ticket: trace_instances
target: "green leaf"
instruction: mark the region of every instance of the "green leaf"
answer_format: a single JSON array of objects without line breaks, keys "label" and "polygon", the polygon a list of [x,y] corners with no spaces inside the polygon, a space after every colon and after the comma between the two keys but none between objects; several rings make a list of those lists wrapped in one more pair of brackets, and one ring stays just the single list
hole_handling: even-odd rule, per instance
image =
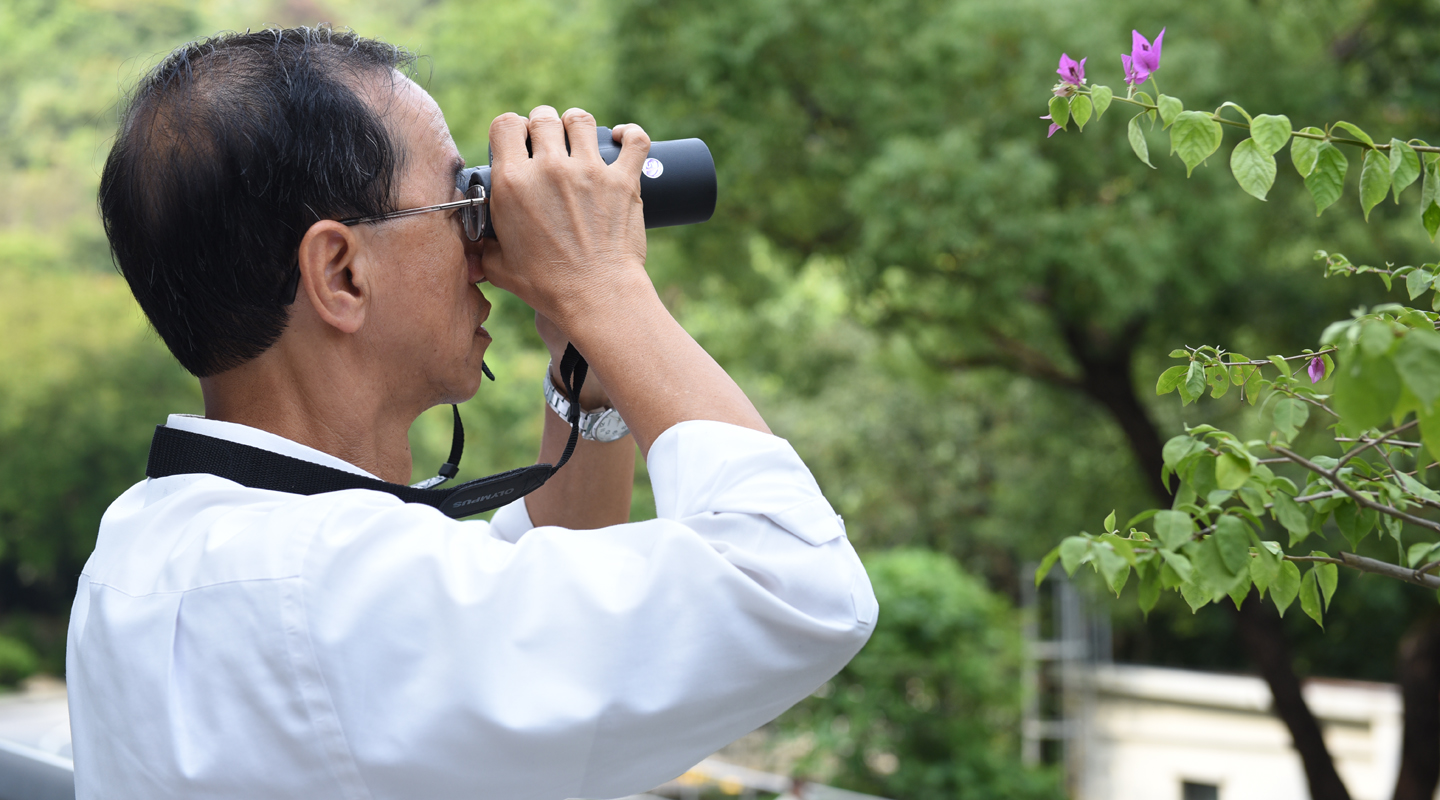
[{"label": "green leaf", "polygon": [[1350,544],[1352,550],[1357,549],[1360,543],[1372,530],[1376,521],[1377,514],[1373,509],[1361,508],[1356,502],[1345,502],[1334,509],[1334,519],[1342,534]]},{"label": "green leaf", "polygon": [[1250,575],[1252,580],[1262,596],[1278,579],[1281,571],[1282,559],[1266,547],[1262,546],[1255,548],[1255,556],[1249,560]]},{"label": "green leaf", "polygon": [[1067,574],[1072,575],[1092,546],[1090,540],[1080,536],[1071,536],[1063,540],[1058,548],[1059,553],[1062,564]]},{"label": "green leaf", "polygon": [[1277,492],[1273,495],[1272,510],[1276,518],[1288,532],[1303,539],[1309,532],[1309,521],[1300,507],[1292,497],[1281,492]]},{"label": "green leaf", "polygon": [[[1199,547],[1194,549],[1192,561],[1195,567],[1197,580],[1210,594],[1212,599],[1217,601],[1227,595],[1241,577],[1230,570],[1223,559],[1217,539],[1213,535],[1199,543]],[[1248,579],[1248,567],[1244,572],[1244,577]]]},{"label": "green leaf", "polygon": [[1142,162],[1154,169],[1153,165],[1150,161],[1148,153],[1148,146],[1139,121],[1145,112],[1133,117],[1128,126],[1128,139],[1133,151]]},{"label": "green leaf", "polygon": [[1289,561],[1283,561],[1278,574],[1271,586],[1271,597],[1279,613],[1282,617],[1299,592],[1301,583],[1301,575],[1296,563]]},{"label": "green leaf", "polygon": [[1034,580],[1037,587],[1042,583],[1057,561],[1060,556],[1060,547],[1056,546],[1043,559],[1036,571]]},{"label": "green leaf", "polygon": [[1190,541],[1195,529],[1193,520],[1189,514],[1179,511],[1167,510],[1158,511],[1154,518],[1154,524],[1157,536],[1162,546],[1167,550],[1177,550]]},{"label": "green leaf", "polygon": [[1318,216],[1327,208],[1339,199],[1343,191],[1345,175],[1348,168],[1348,163],[1344,155],[1332,143],[1324,142],[1319,146],[1313,169],[1305,179],[1305,183],[1315,203]]},{"label": "green leaf", "polygon": [[1078,129],[1082,131],[1086,123],[1090,120],[1093,109],[1093,105],[1091,99],[1084,95],[1075,95],[1070,102],[1070,114]]},{"label": "green leaf", "polygon": [[1049,109],[1052,123],[1060,126],[1062,130],[1066,129],[1069,121],[1070,113],[1070,104],[1068,98],[1056,96],[1051,98],[1049,102]]},{"label": "green leaf", "polygon": [[1188,582],[1181,585],[1180,589],[1182,596],[1194,613],[1202,607],[1211,601],[1210,593],[1196,583]]},{"label": "green leaf", "polygon": [[1275,180],[1277,168],[1273,156],[1264,153],[1252,137],[1239,143],[1232,153],[1230,164],[1233,175],[1243,190],[1260,200],[1264,201]]},{"label": "green leaf", "polygon": [[1163,462],[1173,469],[1177,468],[1180,462],[1187,457],[1204,449],[1204,443],[1187,435],[1182,434],[1167,441],[1162,451]]},{"label": "green leaf", "polygon": [[1401,536],[1404,523],[1402,520],[1396,518],[1389,515],[1383,515],[1381,519],[1384,531],[1389,534],[1398,546],[1403,542]]},{"label": "green leaf", "polygon": [[1280,150],[1290,140],[1292,133],[1292,123],[1285,115],[1260,115],[1253,118],[1251,122],[1251,136],[1255,141],[1261,153],[1272,156]]},{"label": "green leaf", "polygon": [[1383,200],[1391,188],[1391,178],[1388,160],[1375,150],[1366,150],[1363,157],[1360,184],[1360,197],[1365,219],[1368,221],[1368,216],[1373,207]]},{"label": "green leaf", "polygon": [[1167,369],[1162,373],[1157,382],[1156,389],[1157,395],[1163,395],[1175,390],[1179,385],[1182,379],[1188,373],[1188,367],[1184,365],[1177,365]]},{"label": "green leaf", "polygon": [[1427,152],[1424,168],[1421,199],[1422,221],[1433,242],[1438,228],[1440,227],[1440,199],[1440,163],[1431,161]]},{"label": "green leaf", "polygon": [[1157,104],[1159,113],[1162,123],[1162,129],[1168,128],[1179,114],[1184,110],[1182,102],[1176,98],[1162,94],[1158,96]]},{"label": "green leaf", "polygon": [[1440,543],[1430,542],[1421,542],[1412,545],[1409,549],[1407,555],[1407,565],[1412,568],[1416,568],[1432,560],[1432,555],[1438,550],[1440,550]]},{"label": "green leaf", "polygon": [[1237,574],[1244,572],[1248,574],[1249,546],[1249,535],[1245,522],[1237,517],[1226,514],[1220,517],[1216,522],[1216,529],[1212,535],[1226,568],[1232,573]]},{"label": "green leaf", "polygon": [[1217,478],[1217,458],[1205,453],[1197,458],[1187,479],[1191,487],[1199,497],[1208,499],[1209,495],[1218,489]]},{"label": "green leaf", "polygon": [[1160,565],[1156,564],[1142,574],[1138,594],[1139,606],[1148,619],[1148,612],[1154,608],[1158,601],[1162,587],[1160,576],[1161,570]]},{"label": "green leaf", "polygon": [[1185,381],[1179,387],[1181,395],[1185,403],[1193,402],[1204,394],[1207,383],[1204,367],[1199,361],[1192,361],[1188,368]]},{"label": "green leaf", "polygon": [[1433,410],[1438,413],[1432,413],[1428,410],[1423,409],[1416,413],[1420,423],[1421,439],[1427,452],[1433,456],[1440,452],[1440,410]]},{"label": "green leaf", "polygon": [[1342,121],[1335,123],[1332,127],[1332,134],[1334,128],[1340,128],[1350,133],[1358,140],[1373,148],[1375,143],[1371,137],[1358,127],[1348,122]]},{"label": "green leaf", "polygon": [[1101,85],[1096,85],[1091,87],[1091,91],[1090,96],[1094,106],[1095,119],[1099,119],[1103,115],[1110,105],[1113,96],[1113,92],[1109,87]]},{"label": "green leaf", "polygon": [[1333,408],[1352,431],[1360,431],[1379,426],[1388,418],[1398,402],[1401,388],[1401,380],[1392,361],[1386,358],[1364,358],[1352,351],[1336,371],[1334,392],[1332,396]]},{"label": "green leaf", "polygon": [[1095,548],[1099,570],[1110,589],[1118,596],[1123,588],[1129,574],[1130,568],[1129,563],[1112,547],[1105,544],[1101,544]]},{"label": "green leaf", "polygon": [[1373,320],[1366,323],[1362,323],[1358,340],[1362,356],[1366,358],[1379,358],[1388,354],[1396,338],[1393,330],[1389,324],[1378,320]]},{"label": "green leaf", "polygon": [[[1291,140],[1291,147],[1292,161],[1301,177],[1306,178],[1311,174],[1316,164],[1319,149],[1322,144],[1321,140],[1302,137],[1296,137]],[[1323,135],[1323,131],[1314,127],[1306,127],[1299,132],[1317,135]]]},{"label": "green leaf", "polygon": [[1104,521],[1104,530],[1108,533],[1115,531],[1116,514],[1113,509]]},{"label": "green leaf", "polygon": [[1432,407],[1440,396],[1440,334],[1432,330],[1410,329],[1401,340],[1394,356],[1394,365],[1404,383],[1426,407]]},{"label": "green leaf", "polygon": [[[1311,570],[1316,576],[1316,580],[1324,602],[1324,607],[1327,611],[1338,584],[1338,566],[1330,563],[1314,563]],[[1327,553],[1320,551],[1312,551],[1310,556],[1328,557]]]},{"label": "green leaf", "polygon": [[1212,119],[1210,114],[1197,111],[1182,111],[1176,117],[1171,127],[1172,152],[1178,154],[1187,167],[1187,177],[1193,173],[1194,167],[1200,164],[1218,149],[1223,140],[1223,132],[1219,123]]},{"label": "green leaf", "polygon": [[1419,177],[1421,170],[1421,161],[1415,150],[1408,144],[1392,137],[1390,155],[1390,171],[1395,203],[1399,203],[1400,194]]},{"label": "green leaf", "polygon": [[1302,610],[1323,628],[1323,618],[1320,593],[1317,585],[1316,572],[1312,569],[1306,572],[1300,585],[1299,598]]},{"label": "green leaf", "polygon": [[1217,460],[1216,469],[1216,481],[1218,488],[1226,490],[1237,490],[1249,480],[1251,473],[1251,466],[1248,460],[1227,452],[1222,454]]},{"label": "green leaf", "polygon": [[1410,300],[1414,300],[1426,291],[1431,288],[1434,278],[1434,274],[1423,268],[1417,268],[1406,275],[1406,288]]},{"label": "green leaf", "polygon": [[1309,405],[1302,401],[1294,398],[1284,398],[1277,402],[1273,411],[1274,425],[1282,440],[1286,442],[1292,441],[1298,431],[1307,422],[1309,415]]},{"label": "green leaf", "polygon": [[1182,582],[1189,582],[1193,576],[1193,563],[1183,554],[1166,550],[1161,550],[1160,554],[1165,562]]},{"label": "green leaf", "polygon": [[1239,609],[1243,604],[1250,591],[1251,583],[1247,570],[1246,574],[1242,575],[1231,588],[1229,595],[1235,607]]},{"label": "green leaf", "polygon": [[1422,498],[1440,506],[1440,493],[1438,493],[1408,474],[1402,472],[1397,476],[1406,490]]}]

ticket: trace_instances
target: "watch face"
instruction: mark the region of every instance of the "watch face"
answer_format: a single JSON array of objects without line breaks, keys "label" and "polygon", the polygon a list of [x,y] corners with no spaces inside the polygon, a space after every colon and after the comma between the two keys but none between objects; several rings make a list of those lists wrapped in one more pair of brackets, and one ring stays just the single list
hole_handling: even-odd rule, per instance
[{"label": "watch face", "polygon": [[615,409],[607,409],[590,429],[590,439],[599,442],[610,442],[618,440],[629,433],[628,426]]}]

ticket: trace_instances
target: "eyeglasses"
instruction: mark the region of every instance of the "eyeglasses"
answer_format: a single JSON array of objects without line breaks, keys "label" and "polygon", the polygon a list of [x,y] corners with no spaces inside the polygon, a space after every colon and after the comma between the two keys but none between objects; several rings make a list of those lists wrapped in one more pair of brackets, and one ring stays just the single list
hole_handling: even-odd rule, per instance
[{"label": "eyeglasses", "polygon": [[472,242],[478,241],[486,234],[487,218],[484,207],[489,204],[484,185],[477,183],[466,190],[466,199],[442,204],[401,210],[370,216],[342,220],[338,221],[347,226],[409,216],[436,211],[459,209],[466,236]]},{"label": "eyeglasses", "polygon": [[[472,242],[477,242],[485,235],[488,224],[488,215],[485,207],[489,204],[484,185],[477,183],[466,190],[466,199],[435,205],[401,210],[375,215],[338,221],[347,226],[415,215],[429,212],[459,209],[466,237]],[[300,274],[298,257],[286,282],[281,286],[276,299],[283,305],[291,305],[297,296]]]}]

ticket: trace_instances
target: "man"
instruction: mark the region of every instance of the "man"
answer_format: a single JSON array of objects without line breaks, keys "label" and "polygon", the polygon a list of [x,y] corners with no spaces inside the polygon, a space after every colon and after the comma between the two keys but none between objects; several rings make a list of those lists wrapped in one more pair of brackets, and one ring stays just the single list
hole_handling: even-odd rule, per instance
[{"label": "man", "polygon": [[[866,641],[878,613],[868,581],[837,517],[790,446],[773,436],[743,393],[665,310],[647,276],[639,174],[650,143],[638,126],[616,128],[622,154],[610,167],[599,158],[591,116],[544,107],[493,122],[492,218],[500,240],[470,241],[457,211],[394,213],[458,201],[461,160],[435,101],[401,73],[408,56],[381,43],[321,28],[226,35],[180,48],[146,77],[130,103],[101,181],[101,206],[117,263],[158,333],[203,386],[205,418],[171,416],[167,426],[399,484],[412,474],[406,431],[426,407],[469,399],[480,383],[489,305],[476,284],[488,281],[529,303],[553,353],[572,343],[592,365],[580,405],[616,408],[634,438],[580,443],[568,465],[540,490],[498,511],[492,523],[456,520],[383,491],[351,490],[305,495],[258,489],[201,472],[137,483],[108,509],[73,605],[67,667],[79,798],[550,798],[623,796],[658,784],[789,707],[839,670]],[[660,519],[626,525],[635,443],[647,457]],[[555,462],[570,428],[547,409],[541,461]]]}]

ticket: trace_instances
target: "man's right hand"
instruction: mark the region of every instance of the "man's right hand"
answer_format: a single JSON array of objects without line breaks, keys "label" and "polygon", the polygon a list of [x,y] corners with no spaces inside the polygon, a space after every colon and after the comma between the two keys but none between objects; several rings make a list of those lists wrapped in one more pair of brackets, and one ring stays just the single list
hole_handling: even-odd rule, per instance
[{"label": "man's right hand", "polygon": [[[640,170],[649,151],[649,137],[634,124],[615,127],[622,146],[619,158],[608,167],[599,155],[594,117],[576,108],[566,112],[563,121],[550,106],[539,106],[526,118],[507,113],[492,122],[491,215],[498,238],[483,243],[483,264],[488,280],[515,294],[557,327],[588,361],[643,452],[668,428],[687,420],[713,420],[769,432],[762,418],[738,386],[672,317],[659,298],[644,269],[646,248],[643,209],[639,186]],[[534,157],[525,149],[528,135]]]},{"label": "man's right hand", "polygon": [[[499,239],[485,242],[483,260],[488,280],[513,293],[564,329],[574,316],[599,314],[650,282],[644,271],[646,244],[639,178],[651,142],[637,125],[618,125],[614,132],[623,149],[614,164],[606,165],[598,151],[595,119],[585,111],[571,108],[561,118],[551,106],[538,106],[527,119],[511,113],[495,118],[489,133],[493,150],[491,214]],[[527,154],[527,137],[534,156]]]}]

